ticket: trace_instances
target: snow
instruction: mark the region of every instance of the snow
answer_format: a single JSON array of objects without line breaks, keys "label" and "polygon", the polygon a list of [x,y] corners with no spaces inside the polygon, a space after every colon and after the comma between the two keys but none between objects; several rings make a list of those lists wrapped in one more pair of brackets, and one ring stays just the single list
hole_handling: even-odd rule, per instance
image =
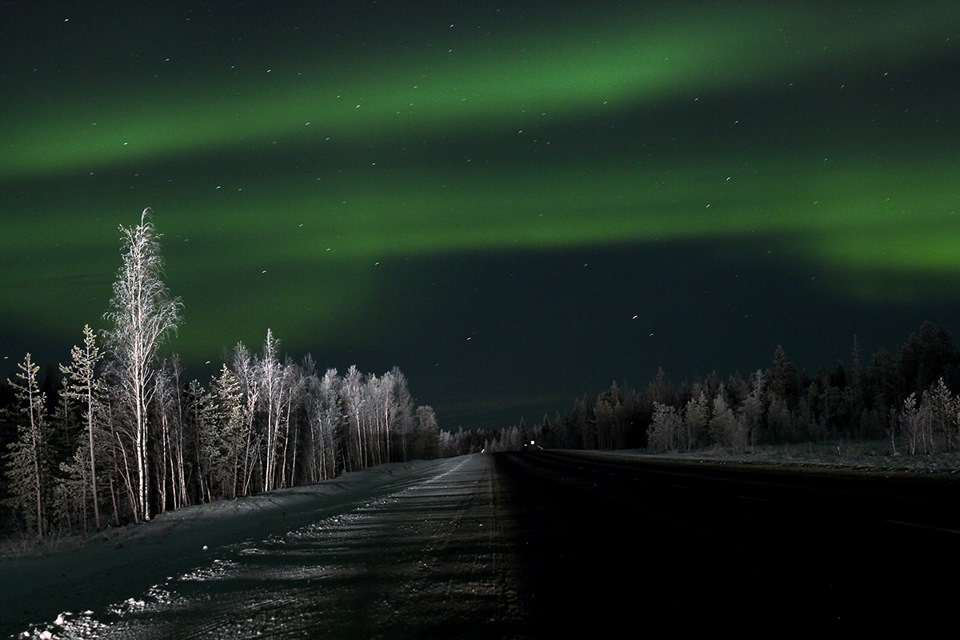
[{"label": "snow", "polygon": [[902,454],[903,447],[899,447],[897,453],[893,453],[888,440],[876,441],[838,441],[818,443],[803,443],[772,446],[763,445],[754,447],[739,454],[720,448],[687,452],[650,453],[647,449],[627,450],[612,452],[580,452],[585,455],[598,455],[608,457],[645,457],[656,459],[737,465],[788,467],[801,468],[806,472],[853,473],[870,473],[888,475],[936,475],[955,476],[960,474],[960,453],[942,453],[912,456]]},{"label": "snow", "polygon": [[323,483],[166,513],[143,525],[117,528],[40,553],[0,558],[0,635],[17,634],[22,638],[195,637],[210,635],[233,638],[321,632],[372,637],[385,628],[412,634],[423,625],[505,625],[520,618],[520,606],[512,587],[510,552],[499,523],[490,456],[476,455],[438,461],[384,465]]},{"label": "snow", "polygon": [[[65,539],[53,548],[4,553],[0,558],[0,636],[30,638],[159,637],[244,637],[280,635],[372,637],[413,637],[427,629],[452,631],[445,635],[462,636],[464,628],[477,629],[476,637],[517,637],[528,604],[518,591],[517,556],[504,532],[507,513],[489,455],[478,454],[446,460],[385,465],[318,484],[168,512],[143,525],[112,528],[87,538]],[[957,473],[957,456],[919,457],[889,455],[882,442],[874,445],[834,443],[820,448],[815,445],[757,449],[736,455],[721,451],[652,455],[643,450],[609,453],[585,452],[581,455],[640,456],[731,464],[796,465],[835,473],[850,470],[889,473]]]}]

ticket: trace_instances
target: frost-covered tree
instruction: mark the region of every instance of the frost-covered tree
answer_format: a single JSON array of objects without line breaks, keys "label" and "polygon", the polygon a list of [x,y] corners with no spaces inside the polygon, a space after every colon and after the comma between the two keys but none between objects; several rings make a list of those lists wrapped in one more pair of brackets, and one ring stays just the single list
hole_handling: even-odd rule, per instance
[{"label": "frost-covered tree", "polygon": [[323,467],[323,435],[318,418],[321,395],[320,387],[321,381],[316,372],[316,365],[311,356],[307,356],[303,362],[303,416],[304,422],[302,432],[303,445],[301,454],[302,460],[302,477],[304,482],[308,484],[315,483],[322,479]]},{"label": "frost-covered tree", "polygon": [[315,392],[311,394],[308,409],[310,437],[307,458],[307,482],[314,482],[327,479],[336,475],[337,465],[337,451],[339,447],[338,434],[344,419],[340,393],[341,381],[336,369],[330,368],[318,381]]},{"label": "frost-covered tree", "polygon": [[654,400],[654,411],[651,423],[648,429],[648,447],[655,451],[669,451],[678,449],[678,443],[683,433],[683,418],[674,407]]},{"label": "frost-covered tree", "polygon": [[[172,360],[163,363],[154,378],[153,394],[154,398],[152,413],[160,430],[154,439],[154,447],[158,452],[155,473],[157,490],[159,494],[159,506],[161,513],[168,508],[177,509],[187,505],[189,501],[187,482],[187,447],[189,438],[186,431],[183,391],[181,381],[181,370],[178,359],[175,355]],[[201,386],[193,380],[187,390],[195,390]]]},{"label": "frost-covered tree", "polygon": [[926,426],[929,422],[929,411],[927,407],[917,404],[916,392],[911,392],[904,402],[899,415],[899,423],[901,432],[906,440],[907,448],[910,455],[916,455],[919,443],[921,448],[925,442],[923,435],[926,431]]},{"label": "frost-covered tree", "polygon": [[418,406],[416,410],[416,421],[415,436],[414,457],[426,460],[438,458],[439,454],[439,429],[435,413],[431,406]]},{"label": "frost-covered tree", "polygon": [[439,437],[439,455],[444,458],[459,455],[457,439],[455,435],[446,431],[441,431]]},{"label": "frost-covered tree", "polygon": [[406,377],[398,367],[394,367],[390,373],[390,417],[389,421],[390,429],[389,452],[391,460],[407,461],[409,454],[409,445],[414,426],[414,404]]},{"label": "frost-covered tree", "polygon": [[304,393],[307,387],[307,381],[302,368],[288,358],[283,367],[281,406],[281,421],[278,442],[280,453],[278,465],[278,488],[293,486],[296,482],[298,457],[301,438],[300,428],[304,413]]},{"label": "frost-covered tree", "polygon": [[5,473],[10,494],[6,502],[24,521],[28,530],[33,529],[41,539],[46,533],[45,493],[47,479],[46,460],[46,395],[40,390],[37,375],[40,367],[32,361],[31,354],[27,353],[23,362],[18,364],[19,371],[15,376],[17,380],[8,380],[8,384],[13,388],[17,407],[17,439],[10,444]]},{"label": "frost-covered tree", "polygon": [[222,477],[221,470],[224,463],[224,444],[220,428],[220,408],[212,390],[203,389],[198,381],[194,380],[190,382],[188,394],[191,413],[194,417],[196,440],[195,452],[197,463],[197,477],[201,501],[210,502],[223,496],[219,481]]},{"label": "frost-covered tree", "polygon": [[739,418],[744,430],[747,441],[753,446],[757,445],[763,426],[763,418],[765,413],[764,400],[764,394],[766,383],[766,378],[762,370],[758,370],[751,375],[749,391],[739,409]]},{"label": "frost-covered tree", "polygon": [[272,331],[268,328],[258,369],[261,406],[261,411],[264,418],[264,434],[265,438],[263,488],[267,492],[274,488],[276,469],[277,453],[283,403],[282,393],[283,379],[283,370],[278,357],[278,342],[273,336]]},{"label": "frost-covered tree", "polygon": [[68,398],[78,403],[81,408],[85,434],[87,451],[83,454],[78,451],[74,457],[74,464],[84,460],[89,466],[89,474],[84,476],[90,492],[95,527],[98,531],[101,527],[97,476],[95,438],[95,398],[97,383],[95,376],[95,369],[102,356],[96,341],[96,335],[89,325],[84,325],[83,330],[84,337],[83,346],[74,346],[71,350],[71,362],[69,366],[60,365],[60,371],[65,377],[67,384],[65,392]]},{"label": "frost-covered tree", "polygon": [[956,450],[958,442],[957,434],[958,402],[947,386],[942,376],[936,383],[923,393],[923,404],[927,406],[930,414],[930,432],[928,436],[931,451],[935,451],[939,448],[944,447],[949,451]]},{"label": "frost-covered tree", "polygon": [[712,416],[709,422],[708,428],[713,442],[737,452],[743,451],[748,444],[748,433],[741,417],[736,415],[727,402],[722,384],[714,400],[712,410]]},{"label": "frost-covered tree", "polygon": [[767,398],[768,403],[766,417],[766,422],[770,439],[774,442],[795,442],[803,427],[798,418],[791,413],[785,399],[774,391],[768,389]]},{"label": "frost-covered tree", "polygon": [[344,448],[345,470],[351,471],[365,467],[363,433],[363,412],[364,408],[363,379],[362,374],[355,365],[351,365],[344,376],[341,389],[341,396],[346,419],[345,424],[346,432],[341,444]]},{"label": "frost-covered tree", "polygon": [[248,426],[244,409],[243,395],[239,379],[225,363],[221,369],[220,375],[212,380],[209,397],[212,413],[210,417],[215,429],[216,436],[212,439],[218,442],[220,449],[215,453],[216,461],[211,466],[212,482],[218,484],[218,494],[225,497],[236,497],[242,458],[248,436]]},{"label": "frost-covered tree", "polygon": [[118,401],[123,404],[130,422],[122,431],[125,436],[122,443],[129,467],[135,521],[150,520],[149,407],[154,390],[154,378],[158,369],[157,358],[160,345],[180,324],[181,299],[171,296],[163,279],[163,261],[160,254],[159,238],[150,219],[151,209],[143,209],[139,225],[132,227],[120,227],[123,235],[122,263],[113,286],[113,295],[105,318],[112,326],[104,335],[118,388],[114,390]]},{"label": "frost-covered tree", "polygon": [[699,448],[705,442],[710,415],[709,403],[705,391],[701,390],[687,402],[683,415],[685,439],[685,449],[689,450]]},{"label": "frost-covered tree", "polygon": [[235,346],[231,359],[231,369],[236,376],[239,385],[244,423],[243,428],[243,446],[238,458],[238,472],[240,480],[238,488],[240,495],[246,495],[250,493],[256,461],[256,456],[258,436],[255,431],[256,409],[259,404],[260,384],[256,363],[248,348],[241,342]]},{"label": "frost-covered tree", "polygon": [[623,400],[623,394],[615,381],[611,385],[610,389],[598,395],[594,408],[594,412],[598,441],[598,448],[602,450],[622,449],[625,445],[625,425],[626,419]]},{"label": "frost-covered tree", "polygon": [[368,436],[367,440],[370,450],[370,465],[376,465],[385,461],[386,437],[389,432],[389,421],[390,407],[389,372],[382,377],[378,377],[373,374],[367,376],[364,392],[367,399],[366,408],[366,421]]}]

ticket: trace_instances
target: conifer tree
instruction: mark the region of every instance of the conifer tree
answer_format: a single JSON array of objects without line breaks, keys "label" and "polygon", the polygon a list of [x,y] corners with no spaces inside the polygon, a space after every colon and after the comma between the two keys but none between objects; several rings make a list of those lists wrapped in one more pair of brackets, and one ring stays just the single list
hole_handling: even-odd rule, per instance
[{"label": "conifer tree", "polygon": [[17,381],[8,379],[8,383],[13,388],[17,406],[17,439],[9,445],[10,452],[8,458],[5,473],[10,493],[7,504],[22,517],[28,529],[34,529],[39,537],[43,538],[46,532],[45,520],[46,446],[46,398],[39,388],[37,377],[40,368],[32,361],[31,354],[27,353],[23,362],[18,364],[19,371],[16,375]]},{"label": "conifer tree", "polygon": [[416,407],[415,457],[426,460],[436,459],[439,455],[439,429],[435,413],[432,407],[424,405]]},{"label": "conifer tree", "polygon": [[225,363],[221,369],[220,375],[212,379],[210,391],[205,397],[206,415],[201,424],[207,429],[200,434],[205,467],[210,477],[210,483],[216,490],[217,497],[236,497],[240,461],[247,437],[242,395],[239,380]]},{"label": "conifer tree", "polygon": [[71,349],[71,364],[67,366],[60,365],[60,371],[70,380],[66,390],[67,396],[80,404],[83,412],[87,450],[85,455],[76,454],[74,463],[80,459],[85,459],[89,466],[89,476],[86,476],[91,494],[95,526],[98,531],[101,526],[99,508],[95,447],[94,440],[95,393],[96,389],[95,368],[102,356],[96,343],[96,335],[88,324],[83,326],[84,342],[83,347],[75,346]]}]

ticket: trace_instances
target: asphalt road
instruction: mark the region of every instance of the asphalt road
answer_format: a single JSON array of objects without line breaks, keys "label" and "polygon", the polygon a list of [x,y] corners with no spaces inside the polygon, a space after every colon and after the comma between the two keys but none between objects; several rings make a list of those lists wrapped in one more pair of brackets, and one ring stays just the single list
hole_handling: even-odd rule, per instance
[{"label": "asphalt road", "polygon": [[85,545],[33,557],[0,560],[0,636],[75,638],[434,638],[518,639],[671,635],[697,630],[778,637],[804,630],[843,629],[860,632],[893,625],[933,631],[940,622],[954,623],[960,523],[956,482],[787,472],[783,470],[666,462],[662,459],[532,451],[378,467],[317,485],[170,512],[147,524],[99,534]]},{"label": "asphalt road", "polygon": [[575,630],[612,630],[642,627],[777,632],[831,628],[866,630],[894,624],[933,630],[939,621],[956,622],[958,596],[955,583],[960,567],[960,493],[955,481],[830,473],[800,474],[786,470],[607,458],[556,452],[495,453],[496,477],[510,505],[506,529],[521,550],[523,590],[532,603],[529,619],[540,637],[559,637]]},{"label": "asphalt road", "polygon": [[380,466],[315,485],[170,512],[146,524],[130,528],[120,543],[97,538],[80,549],[0,562],[0,636],[39,638],[193,639],[206,638],[523,638],[526,619],[516,584],[514,551],[501,527],[491,457],[477,455],[446,460]]}]

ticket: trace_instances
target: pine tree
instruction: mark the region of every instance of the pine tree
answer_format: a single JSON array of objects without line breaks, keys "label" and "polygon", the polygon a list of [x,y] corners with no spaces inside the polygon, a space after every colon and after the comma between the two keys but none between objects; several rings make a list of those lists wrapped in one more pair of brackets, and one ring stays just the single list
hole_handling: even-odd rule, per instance
[{"label": "pine tree", "polygon": [[439,454],[439,429],[434,410],[429,406],[417,406],[416,411],[416,418],[417,424],[415,434],[415,457],[426,460],[436,459]]},{"label": "pine tree", "polygon": [[748,444],[748,433],[740,416],[736,415],[726,400],[722,384],[713,402],[712,415],[708,424],[708,428],[713,442],[729,448],[735,452],[742,452]]},{"label": "pine tree", "polygon": [[710,414],[709,402],[704,391],[700,390],[697,394],[692,397],[687,403],[683,413],[686,443],[685,450],[697,449],[703,444],[706,437]]},{"label": "pine tree", "polygon": [[55,479],[53,489],[54,504],[53,509],[53,516],[56,522],[70,530],[82,529],[85,533],[89,528],[87,514],[88,491],[90,484],[88,477],[89,471],[88,450],[82,445],[75,449],[71,459],[59,463],[59,476]]},{"label": "pine tree", "polygon": [[87,453],[82,455],[78,451],[74,458],[74,465],[81,459],[85,459],[89,466],[89,474],[86,478],[89,484],[93,509],[95,526],[98,531],[101,527],[99,504],[94,436],[95,396],[96,391],[95,368],[102,356],[96,343],[96,336],[89,325],[84,325],[83,331],[84,337],[83,347],[75,346],[71,349],[71,364],[67,366],[60,365],[60,370],[69,380],[66,393],[70,399],[80,403],[83,413],[83,419],[86,430]]},{"label": "pine tree", "polygon": [[683,417],[675,407],[662,403],[654,401],[654,411],[651,423],[648,428],[648,447],[655,451],[669,451],[677,449],[677,443],[680,438],[683,426]]},{"label": "pine tree", "polygon": [[32,361],[31,354],[27,353],[23,362],[17,364],[20,371],[15,375],[19,382],[8,379],[8,383],[13,388],[17,403],[17,439],[9,445],[9,453],[5,473],[11,494],[5,503],[23,518],[28,530],[33,529],[41,539],[46,533],[45,492],[47,479],[46,458],[46,398],[39,388],[37,377],[40,368]]},{"label": "pine tree", "polygon": [[212,475],[219,486],[219,492],[222,496],[236,497],[240,463],[247,438],[247,423],[244,412],[243,396],[238,378],[227,366],[223,364],[220,375],[212,380],[209,398],[215,408],[212,418],[216,428],[220,449],[216,462],[212,467]]}]

